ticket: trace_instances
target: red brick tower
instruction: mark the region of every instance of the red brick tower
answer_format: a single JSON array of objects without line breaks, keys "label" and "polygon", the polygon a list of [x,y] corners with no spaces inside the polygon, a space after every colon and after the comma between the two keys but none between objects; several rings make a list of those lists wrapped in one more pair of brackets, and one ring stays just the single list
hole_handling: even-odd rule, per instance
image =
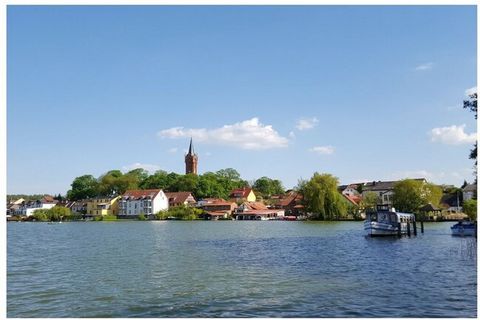
[{"label": "red brick tower", "polygon": [[198,165],[198,156],[195,154],[192,141],[192,138],[191,138],[189,150],[188,154],[186,154],[185,158],[186,170],[186,174],[192,173],[193,174],[197,175],[198,173],[197,167]]}]

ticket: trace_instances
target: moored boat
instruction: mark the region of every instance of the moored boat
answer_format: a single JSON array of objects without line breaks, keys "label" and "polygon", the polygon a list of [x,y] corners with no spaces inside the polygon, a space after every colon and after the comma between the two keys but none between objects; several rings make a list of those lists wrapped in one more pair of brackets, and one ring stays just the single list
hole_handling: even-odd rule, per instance
[{"label": "moored boat", "polygon": [[415,215],[411,213],[406,213],[396,212],[394,208],[391,209],[387,206],[377,206],[377,211],[367,213],[364,223],[364,229],[369,236],[396,236],[408,233],[408,225],[415,223]]},{"label": "moored boat", "polygon": [[475,222],[467,221],[460,220],[459,222],[451,227],[452,236],[474,236],[476,232],[476,224]]}]

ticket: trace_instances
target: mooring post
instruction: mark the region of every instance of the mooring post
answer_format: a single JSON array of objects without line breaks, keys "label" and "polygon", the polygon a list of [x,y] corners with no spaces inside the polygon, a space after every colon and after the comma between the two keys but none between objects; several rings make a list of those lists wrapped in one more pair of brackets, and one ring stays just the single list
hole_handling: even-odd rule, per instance
[{"label": "mooring post", "polygon": [[411,235],[410,222],[407,222],[407,234],[409,238]]},{"label": "mooring post", "polygon": [[398,228],[397,233],[398,231],[398,237],[401,237],[402,233],[401,232],[401,222],[398,222]]},{"label": "mooring post", "polygon": [[421,233],[424,233],[424,224],[422,219],[420,223],[421,223]]},{"label": "mooring post", "polygon": [[417,234],[417,230],[416,221],[413,221],[413,232],[416,237]]}]

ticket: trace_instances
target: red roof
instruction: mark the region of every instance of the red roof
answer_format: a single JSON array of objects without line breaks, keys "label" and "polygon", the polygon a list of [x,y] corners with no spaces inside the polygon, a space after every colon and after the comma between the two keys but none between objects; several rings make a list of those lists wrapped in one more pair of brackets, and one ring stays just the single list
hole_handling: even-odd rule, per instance
[{"label": "red roof", "polygon": [[248,197],[249,194],[252,190],[252,188],[244,187],[245,188],[241,188],[235,189],[231,192],[230,197],[235,198],[244,198]]},{"label": "red roof", "polygon": [[160,189],[149,189],[145,190],[127,190],[123,195],[124,198],[127,197],[130,199],[136,200],[138,199],[150,197],[152,199],[156,197],[160,191],[163,191]]},{"label": "red roof", "polygon": [[268,209],[266,205],[260,202],[245,202],[241,205],[245,206],[246,209],[253,210],[266,210]]},{"label": "red roof", "polygon": [[[191,195],[193,197],[191,193],[192,192],[167,192],[169,193],[165,193],[170,202],[176,204],[184,204]],[[195,201],[195,200],[196,199],[192,200]]]}]

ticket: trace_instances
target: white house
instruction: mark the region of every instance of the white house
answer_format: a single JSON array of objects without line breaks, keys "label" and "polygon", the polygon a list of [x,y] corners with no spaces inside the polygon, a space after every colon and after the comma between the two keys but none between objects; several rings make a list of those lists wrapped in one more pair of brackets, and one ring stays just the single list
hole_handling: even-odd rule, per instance
[{"label": "white house", "polygon": [[160,211],[164,210],[168,210],[169,206],[168,198],[165,194],[161,189],[150,189],[148,190],[129,190],[124,193],[119,201],[119,216],[130,217],[134,217],[143,214],[146,216],[152,215]]},{"label": "white house", "polygon": [[20,215],[28,217],[32,215],[33,215],[34,211],[35,211],[39,209],[49,209],[53,207],[57,204],[57,201],[52,198],[54,197],[48,196],[44,196],[42,199],[38,200],[34,200],[26,202],[18,208],[15,212],[16,215]]}]

